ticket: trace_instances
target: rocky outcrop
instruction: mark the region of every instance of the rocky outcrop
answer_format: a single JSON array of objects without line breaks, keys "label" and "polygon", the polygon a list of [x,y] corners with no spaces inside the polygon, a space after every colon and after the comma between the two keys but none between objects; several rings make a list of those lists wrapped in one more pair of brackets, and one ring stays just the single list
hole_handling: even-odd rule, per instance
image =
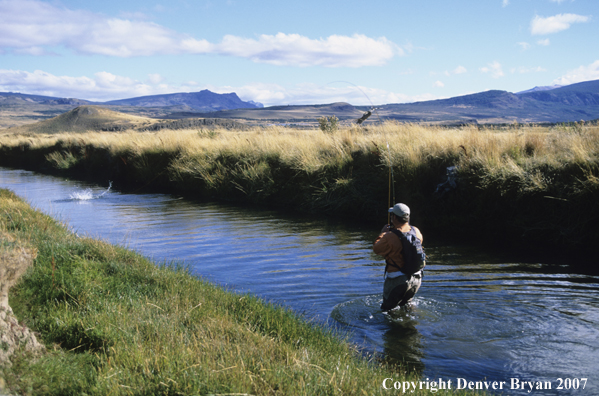
[{"label": "rocky outcrop", "polygon": [[38,353],[44,351],[45,347],[39,343],[34,334],[30,329],[23,325],[19,324],[18,320],[14,315],[11,308],[0,307],[0,368],[6,367],[10,367],[11,363],[10,359],[16,350],[22,349],[26,353]]},{"label": "rocky outcrop", "polygon": [[10,358],[17,350],[21,350],[27,353],[39,353],[45,349],[43,345],[38,342],[33,332],[26,327],[20,324],[8,303],[8,294],[9,290],[32,263],[36,255],[36,250],[14,245],[14,241],[9,235],[5,234],[0,231],[0,369],[11,366]]}]

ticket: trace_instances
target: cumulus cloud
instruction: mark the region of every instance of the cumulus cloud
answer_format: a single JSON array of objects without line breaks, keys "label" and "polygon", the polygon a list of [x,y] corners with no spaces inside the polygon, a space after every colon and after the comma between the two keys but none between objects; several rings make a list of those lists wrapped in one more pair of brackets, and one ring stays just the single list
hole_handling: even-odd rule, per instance
[{"label": "cumulus cloud", "polygon": [[544,46],[548,46],[550,45],[550,41],[547,37],[547,39],[539,40],[537,42],[538,45]]},{"label": "cumulus cloud", "polygon": [[496,61],[493,62],[489,64],[488,65],[488,66],[480,68],[481,73],[490,73],[493,78],[499,78],[504,76],[504,71],[503,73],[502,67],[500,63]]},{"label": "cumulus cloud", "polygon": [[159,52],[176,52],[180,40],[174,32],[151,22],[135,21],[105,17],[85,11],[72,11],[38,1],[26,0],[2,0],[0,4],[0,47],[20,51],[41,47],[65,47],[79,53],[107,55],[112,56],[152,55]]},{"label": "cumulus cloud", "polygon": [[109,18],[103,15],[79,10],[74,11],[35,0],[0,0],[0,50],[40,55],[58,48],[66,48],[77,53],[118,57],[126,57],[177,54],[214,54],[246,58],[256,62],[290,66],[357,67],[382,65],[395,56],[405,54],[402,49],[384,37],[372,38],[362,35],[345,36],[337,35],[315,39],[295,34],[260,35],[256,39],[227,35],[218,43],[213,43],[174,31],[158,24],[138,19]]},{"label": "cumulus cloud", "polygon": [[443,88],[445,85],[444,83],[438,80],[433,83],[433,87]]},{"label": "cumulus cloud", "polygon": [[598,60],[587,66],[580,66],[579,68],[572,70],[568,72],[563,76],[553,81],[553,84],[562,85],[567,85],[580,82],[599,79],[599,60]]},{"label": "cumulus cloud", "polygon": [[253,61],[278,65],[286,65],[307,66],[316,65],[332,67],[357,67],[383,64],[397,54],[404,54],[401,49],[385,38],[372,39],[363,35],[344,36],[332,35],[325,39],[312,39],[296,34],[289,34],[279,33],[275,35],[262,35],[255,39],[249,39],[229,35],[224,37],[221,43],[217,45],[214,51],[223,54],[252,59]]},{"label": "cumulus cloud", "polygon": [[0,91],[8,91],[59,97],[71,97],[96,101],[103,101],[149,95],[183,92],[195,92],[205,89],[218,93],[236,92],[242,100],[252,100],[268,105],[333,103],[342,101],[358,105],[365,105],[419,101],[437,99],[438,97],[428,93],[414,96],[361,86],[350,85],[340,82],[332,83],[321,86],[313,84],[300,84],[290,87],[284,87],[278,84],[254,83],[241,86],[221,86],[205,85],[190,81],[177,85],[166,84],[162,77],[156,74],[150,74],[145,82],[107,72],[98,72],[92,77],[57,76],[41,70],[33,72],[0,69]]},{"label": "cumulus cloud", "polygon": [[569,29],[572,24],[588,22],[590,20],[590,16],[585,16],[574,14],[560,14],[553,16],[544,18],[537,15],[532,20],[530,26],[531,34],[536,35],[543,35],[555,33]]}]

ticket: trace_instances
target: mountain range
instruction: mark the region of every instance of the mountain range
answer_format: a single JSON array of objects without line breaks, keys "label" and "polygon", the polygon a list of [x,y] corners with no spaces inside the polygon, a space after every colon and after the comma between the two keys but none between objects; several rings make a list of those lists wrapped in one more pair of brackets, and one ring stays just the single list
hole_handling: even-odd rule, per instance
[{"label": "mountain range", "polygon": [[505,91],[493,90],[445,99],[405,104],[388,104],[380,107],[381,116],[403,121],[443,123],[459,122],[490,123],[518,122],[525,123],[552,123],[595,120],[599,118],[599,79],[550,89],[534,89],[516,94]]},{"label": "mountain range", "polygon": [[[366,111],[374,109],[367,106],[355,106],[344,102],[325,105],[297,105],[264,107],[259,103],[242,101],[235,93],[219,94],[204,90],[197,92],[146,96],[105,102],[92,102],[87,100],[15,93],[0,93],[0,128],[23,125],[57,116],[82,105],[97,105],[116,111],[134,115],[161,119],[208,118],[230,119],[253,124],[280,123],[315,123],[320,116],[334,116],[345,122],[351,122],[358,118]],[[521,123],[553,123],[594,120],[599,119],[599,79],[563,86],[536,87],[532,89],[516,93],[494,90],[437,100],[409,103],[377,105],[366,123],[388,120],[448,125],[470,123],[482,124]]]}]

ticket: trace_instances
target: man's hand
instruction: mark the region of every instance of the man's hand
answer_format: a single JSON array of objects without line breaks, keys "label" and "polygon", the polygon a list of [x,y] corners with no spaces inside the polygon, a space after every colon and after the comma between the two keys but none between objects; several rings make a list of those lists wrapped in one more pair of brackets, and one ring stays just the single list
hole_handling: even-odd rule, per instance
[{"label": "man's hand", "polygon": [[389,232],[391,228],[389,224],[385,224],[387,225],[384,225],[381,231],[381,233]]}]

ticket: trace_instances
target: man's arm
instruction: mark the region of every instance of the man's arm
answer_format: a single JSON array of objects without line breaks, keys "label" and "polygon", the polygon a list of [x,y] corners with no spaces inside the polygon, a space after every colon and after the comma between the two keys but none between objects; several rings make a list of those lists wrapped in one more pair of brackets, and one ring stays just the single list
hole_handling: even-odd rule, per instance
[{"label": "man's arm", "polygon": [[420,238],[421,243],[423,243],[423,238],[422,234],[418,228],[413,226],[412,226],[415,230],[416,236],[419,240]]},{"label": "man's arm", "polygon": [[387,224],[381,231],[381,233],[375,241],[373,245],[373,249],[374,253],[383,256],[387,256],[391,251],[391,247],[387,238],[383,238],[388,230],[389,230],[389,226]]}]

